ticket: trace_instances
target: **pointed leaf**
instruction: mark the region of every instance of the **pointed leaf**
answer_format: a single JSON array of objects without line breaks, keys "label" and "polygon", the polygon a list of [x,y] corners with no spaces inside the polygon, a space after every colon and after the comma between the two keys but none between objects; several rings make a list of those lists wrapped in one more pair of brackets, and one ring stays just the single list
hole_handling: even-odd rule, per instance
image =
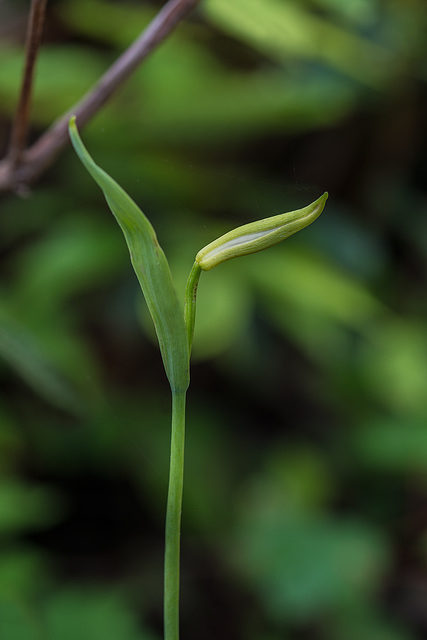
[{"label": "pointed leaf", "polygon": [[189,378],[189,361],[187,340],[183,312],[179,303],[166,257],[158,242],[154,229],[146,217],[136,204],[114,180],[94,162],[84,146],[79,136],[74,118],[71,118],[69,128],[71,141],[82,163],[103,192],[109,206],[124,234],[130,254],[132,264],[138,279],[153,320],[159,342],[166,373],[173,391],[185,390],[188,386]]}]

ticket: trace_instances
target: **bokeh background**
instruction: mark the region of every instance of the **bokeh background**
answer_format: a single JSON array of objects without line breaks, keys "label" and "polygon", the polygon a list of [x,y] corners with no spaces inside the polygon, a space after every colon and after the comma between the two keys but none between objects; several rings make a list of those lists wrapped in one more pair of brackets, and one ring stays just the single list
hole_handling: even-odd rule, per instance
[{"label": "bokeh background", "polygon": [[[95,159],[124,186],[153,222],[181,292],[197,251],[215,237],[240,224],[307,205],[328,189],[327,208],[314,225],[272,250],[225,264],[201,277],[188,416],[182,547],[182,638],[195,640],[420,640],[427,637],[427,151],[427,4],[422,0],[203,0],[197,10],[147,61],[81,134]],[[169,392],[151,327],[121,233],[97,189],[69,147],[24,199],[4,193],[0,201],[0,637],[5,640],[155,640],[161,638],[163,535],[169,448]],[[35,90],[31,140],[75,103],[141,31],[162,3],[125,0],[51,0],[48,10]],[[0,1],[0,145],[5,152],[20,81],[28,1]]]}]

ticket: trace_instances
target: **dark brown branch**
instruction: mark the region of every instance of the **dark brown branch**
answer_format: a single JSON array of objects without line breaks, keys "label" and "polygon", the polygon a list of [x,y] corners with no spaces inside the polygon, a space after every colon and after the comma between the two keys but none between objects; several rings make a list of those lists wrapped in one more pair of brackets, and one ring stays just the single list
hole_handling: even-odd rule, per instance
[{"label": "dark brown branch", "polygon": [[46,9],[47,0],[32,0],[28,24],[25,49],[25,65],[22,82],[20,95],[12,130],[9,149],[7,157],[13,168],[18,166],[26,145],[30,113],[33,82],[35,65],[41,42],[44,21]]},{"label": "dark brown branch", "polygon": [[76,115],[78,124],[81,128],[98,111],[155,47],[163,41],[180,21],[198,4],[201,0],[169,0],[141,35],[106,72],[92,89],[73,107],[59,119],[41,136],[37,142],[22,155],[21,163],[16,167],[12,167],[9,158],[0,162],[0,191],[11,190],[17,190],[17,185],[23,187],[32,183],[51,165],[58,154],[68,144],[68,120],[72,114]]}]

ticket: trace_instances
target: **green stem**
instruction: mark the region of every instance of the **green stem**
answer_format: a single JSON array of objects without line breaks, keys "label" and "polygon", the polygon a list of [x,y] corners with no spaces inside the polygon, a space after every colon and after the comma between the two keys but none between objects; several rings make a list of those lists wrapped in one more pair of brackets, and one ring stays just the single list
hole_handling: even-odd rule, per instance
[{"label": "green stem", "polygon": [[201,272],[201,268],[197,262],[194,263],[187,282],[185,294],[184,315],[187,332],[189,351],[191,355],[191,350],[194,331],[196,307],[196,297],[198,284]]},{"label": "green stem", "polygon": [[[185,416],[186,391],[172,390],[172,426],[169,482],[166,517],[165,548],[164,579],[164,640],[179,640],[179,601],[180,579],[180,538],[184,466]],[[189,350],[190,354],[194,331],[197,287],[201,271],[199,264],[195,262],[190,273],[186,286],[184,314]]]},{"label": "green stem", "polygon": [[164,580],[164,640],[179,640],[179,599],[180,567],[180,534],[183,485],[184,458],[185,422],[185,413],[186,391],[172,391],[172,427],[169,483],[166,518]]}]

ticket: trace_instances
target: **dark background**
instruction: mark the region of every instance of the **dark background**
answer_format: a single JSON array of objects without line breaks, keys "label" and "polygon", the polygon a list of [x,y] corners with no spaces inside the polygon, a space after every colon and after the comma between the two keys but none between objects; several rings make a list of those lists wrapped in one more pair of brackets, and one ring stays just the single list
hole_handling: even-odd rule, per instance
[{"label": "dark background", "polygon": [[[198,249],[236,225],[308,205],[328,189],[327,207],[315,224],[271,250],[225,264],[201,277],[188,414],[182,545],[182,637],[191,640],[415,640],[427,638],[427,224],[426,207],[427,7],[422,0],[203,0],[197,10],[147,61],[81,134],[95,160],[121,183],[149,217],[169,260],[180,293]],[[152,640],[161,637],[163,534],[169,451],[169,392],[150,322],[120,231],[97,189],[69,147],[24,198],[3,193],[0,204],[0,638],[7,640]],[[77,101],[141,31],[162,3],[97,0],[58,0],[49,2],[34,97],[31,140]],[[20,81],[28,2],[0,2],[0,146],[6,151]]]}]

